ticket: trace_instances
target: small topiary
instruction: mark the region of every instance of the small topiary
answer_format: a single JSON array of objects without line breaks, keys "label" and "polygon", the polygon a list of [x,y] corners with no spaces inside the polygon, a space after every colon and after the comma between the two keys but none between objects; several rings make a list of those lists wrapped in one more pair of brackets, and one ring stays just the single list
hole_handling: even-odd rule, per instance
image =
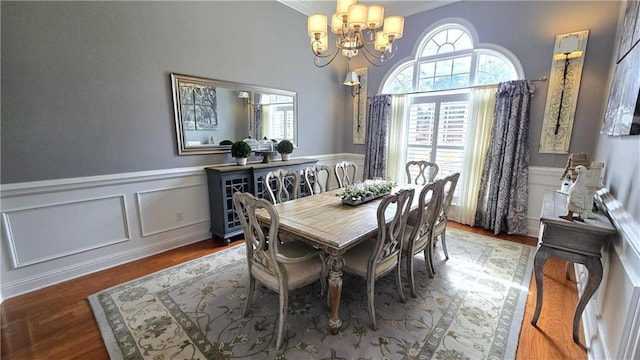
[{"label": "small topiary", "polygon": [[282,154],[289,154],[293,152],[294,148],[293,143],[290,141],[285,139],[279,142],[277,148],[278,152]]},{"label": "small topiary", "polygon": [[244,158],[248,157],[251,153],[252,150],[250,145],[247,143],[243,141],[236,141],[231,147],[231,155],[236,158]]}]

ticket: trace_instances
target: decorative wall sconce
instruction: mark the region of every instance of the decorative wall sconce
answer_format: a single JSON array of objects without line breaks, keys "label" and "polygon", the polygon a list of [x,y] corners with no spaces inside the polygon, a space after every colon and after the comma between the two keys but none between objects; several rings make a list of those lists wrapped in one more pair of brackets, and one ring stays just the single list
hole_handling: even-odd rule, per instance
[{"label": "decorative wall sconce", "polygon": [[343,84],[351,87],[351,94],[353,98],[353,144],[364,144],[365,142],[366,127],[367,93],[367,68],[363,68],[352,71],[350,69]]},{"label": "decorative wall sconce", "polygon": [[550,75],[549,87],[546,102],[543,125],[539,149],[539,153],[559,153],[564,154],[568,153],[580,83],[589,30],[557,35],[555,39],[554,52]]}]

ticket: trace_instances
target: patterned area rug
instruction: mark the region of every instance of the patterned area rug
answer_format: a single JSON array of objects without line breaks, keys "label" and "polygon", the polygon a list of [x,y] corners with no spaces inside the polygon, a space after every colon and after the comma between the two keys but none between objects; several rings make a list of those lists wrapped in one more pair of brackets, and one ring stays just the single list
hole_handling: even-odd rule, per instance
[{"label": "patterned area rug", "polygon": [[514,359],[522,322],[535,248],[449,228],[447,235],[450,259],[444,262],[441,249],[437,249],[436,267],[438,274],[432,279],[427,276],[423,257],[416,256],[418,298],[412,298],[405,283],[406,304],[399,303],[392,274],[376,282],[375,301],[378,331],[370,330],[366,303],[366,283],[361,279],[345,275],[340,312],[343,323],[340,333],[334,336],[328,333],[326,299],[319,299],[320,283],[290,293],[288,327],[282,350],[275,350],[275,324],[277,320],[278,294],[257,286],[251,313],[245,318],[241,315],[246,299],[248,280],[244,245],[239,245],[91,295],[89,299],[110,356],[114,359],[429,359]]}]

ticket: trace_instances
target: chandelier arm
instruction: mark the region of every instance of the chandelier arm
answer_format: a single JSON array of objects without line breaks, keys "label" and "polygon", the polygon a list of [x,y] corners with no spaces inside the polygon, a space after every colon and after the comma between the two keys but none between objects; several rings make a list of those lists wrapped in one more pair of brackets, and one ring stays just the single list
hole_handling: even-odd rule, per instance
[{"label": "chandelier arm", "polygon": [[[319,55],[314,52],[315,57],[314,59],[314,63],[317,67],[321,68],[325,67],[331,63],[336,57],[340,50],[341,49],[337,49],[333,54],[325,55],[326,56],[320,55]],[[321,64],[319,59],[328,59],[326,58],[330,58],[325,64]]]},{"label": "chandelier arm", "polygon": [[386,61],[390,60],[396,55],[397,51],[394,51],[388,55],[382,56],[384,55],[379,56],[373,53],[372,52],[368,47],[364,46],[363,49],[363,54],[368,61],[371,62],[371,61],[367,56],[367,54],[372,57],[381,62],[381,63],[382,64],[378,65],[372,63],[372,65],[379,67],[383,66],[382,61],[386,62]]}]

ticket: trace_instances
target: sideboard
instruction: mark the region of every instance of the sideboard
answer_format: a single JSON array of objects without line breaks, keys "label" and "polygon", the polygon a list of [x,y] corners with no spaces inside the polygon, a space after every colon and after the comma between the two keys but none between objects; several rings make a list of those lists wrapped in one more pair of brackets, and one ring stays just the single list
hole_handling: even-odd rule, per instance
[{"label": "sideboard", "polygon": [[[237,214],[233,206],[233,192],[249,192],[260,198],[266,198],[265,186],[262,179],[269,171],[282,168],[296,170],[301,173],[301,181],[303,177],[302,171],[307,167],[314,165],[319,160],[304,158],[299,158],[286,161],[277,160],[266,163],[249,163],[244,166],[236,165],[230,165],[214,166],[205,168],[207,175],[209,197],[210,219],[210,231],[213,237],[229,243],[231,237],[242,234],[243,230]],[[299,196],[306,196],[308,192],[302,180]]]}]

